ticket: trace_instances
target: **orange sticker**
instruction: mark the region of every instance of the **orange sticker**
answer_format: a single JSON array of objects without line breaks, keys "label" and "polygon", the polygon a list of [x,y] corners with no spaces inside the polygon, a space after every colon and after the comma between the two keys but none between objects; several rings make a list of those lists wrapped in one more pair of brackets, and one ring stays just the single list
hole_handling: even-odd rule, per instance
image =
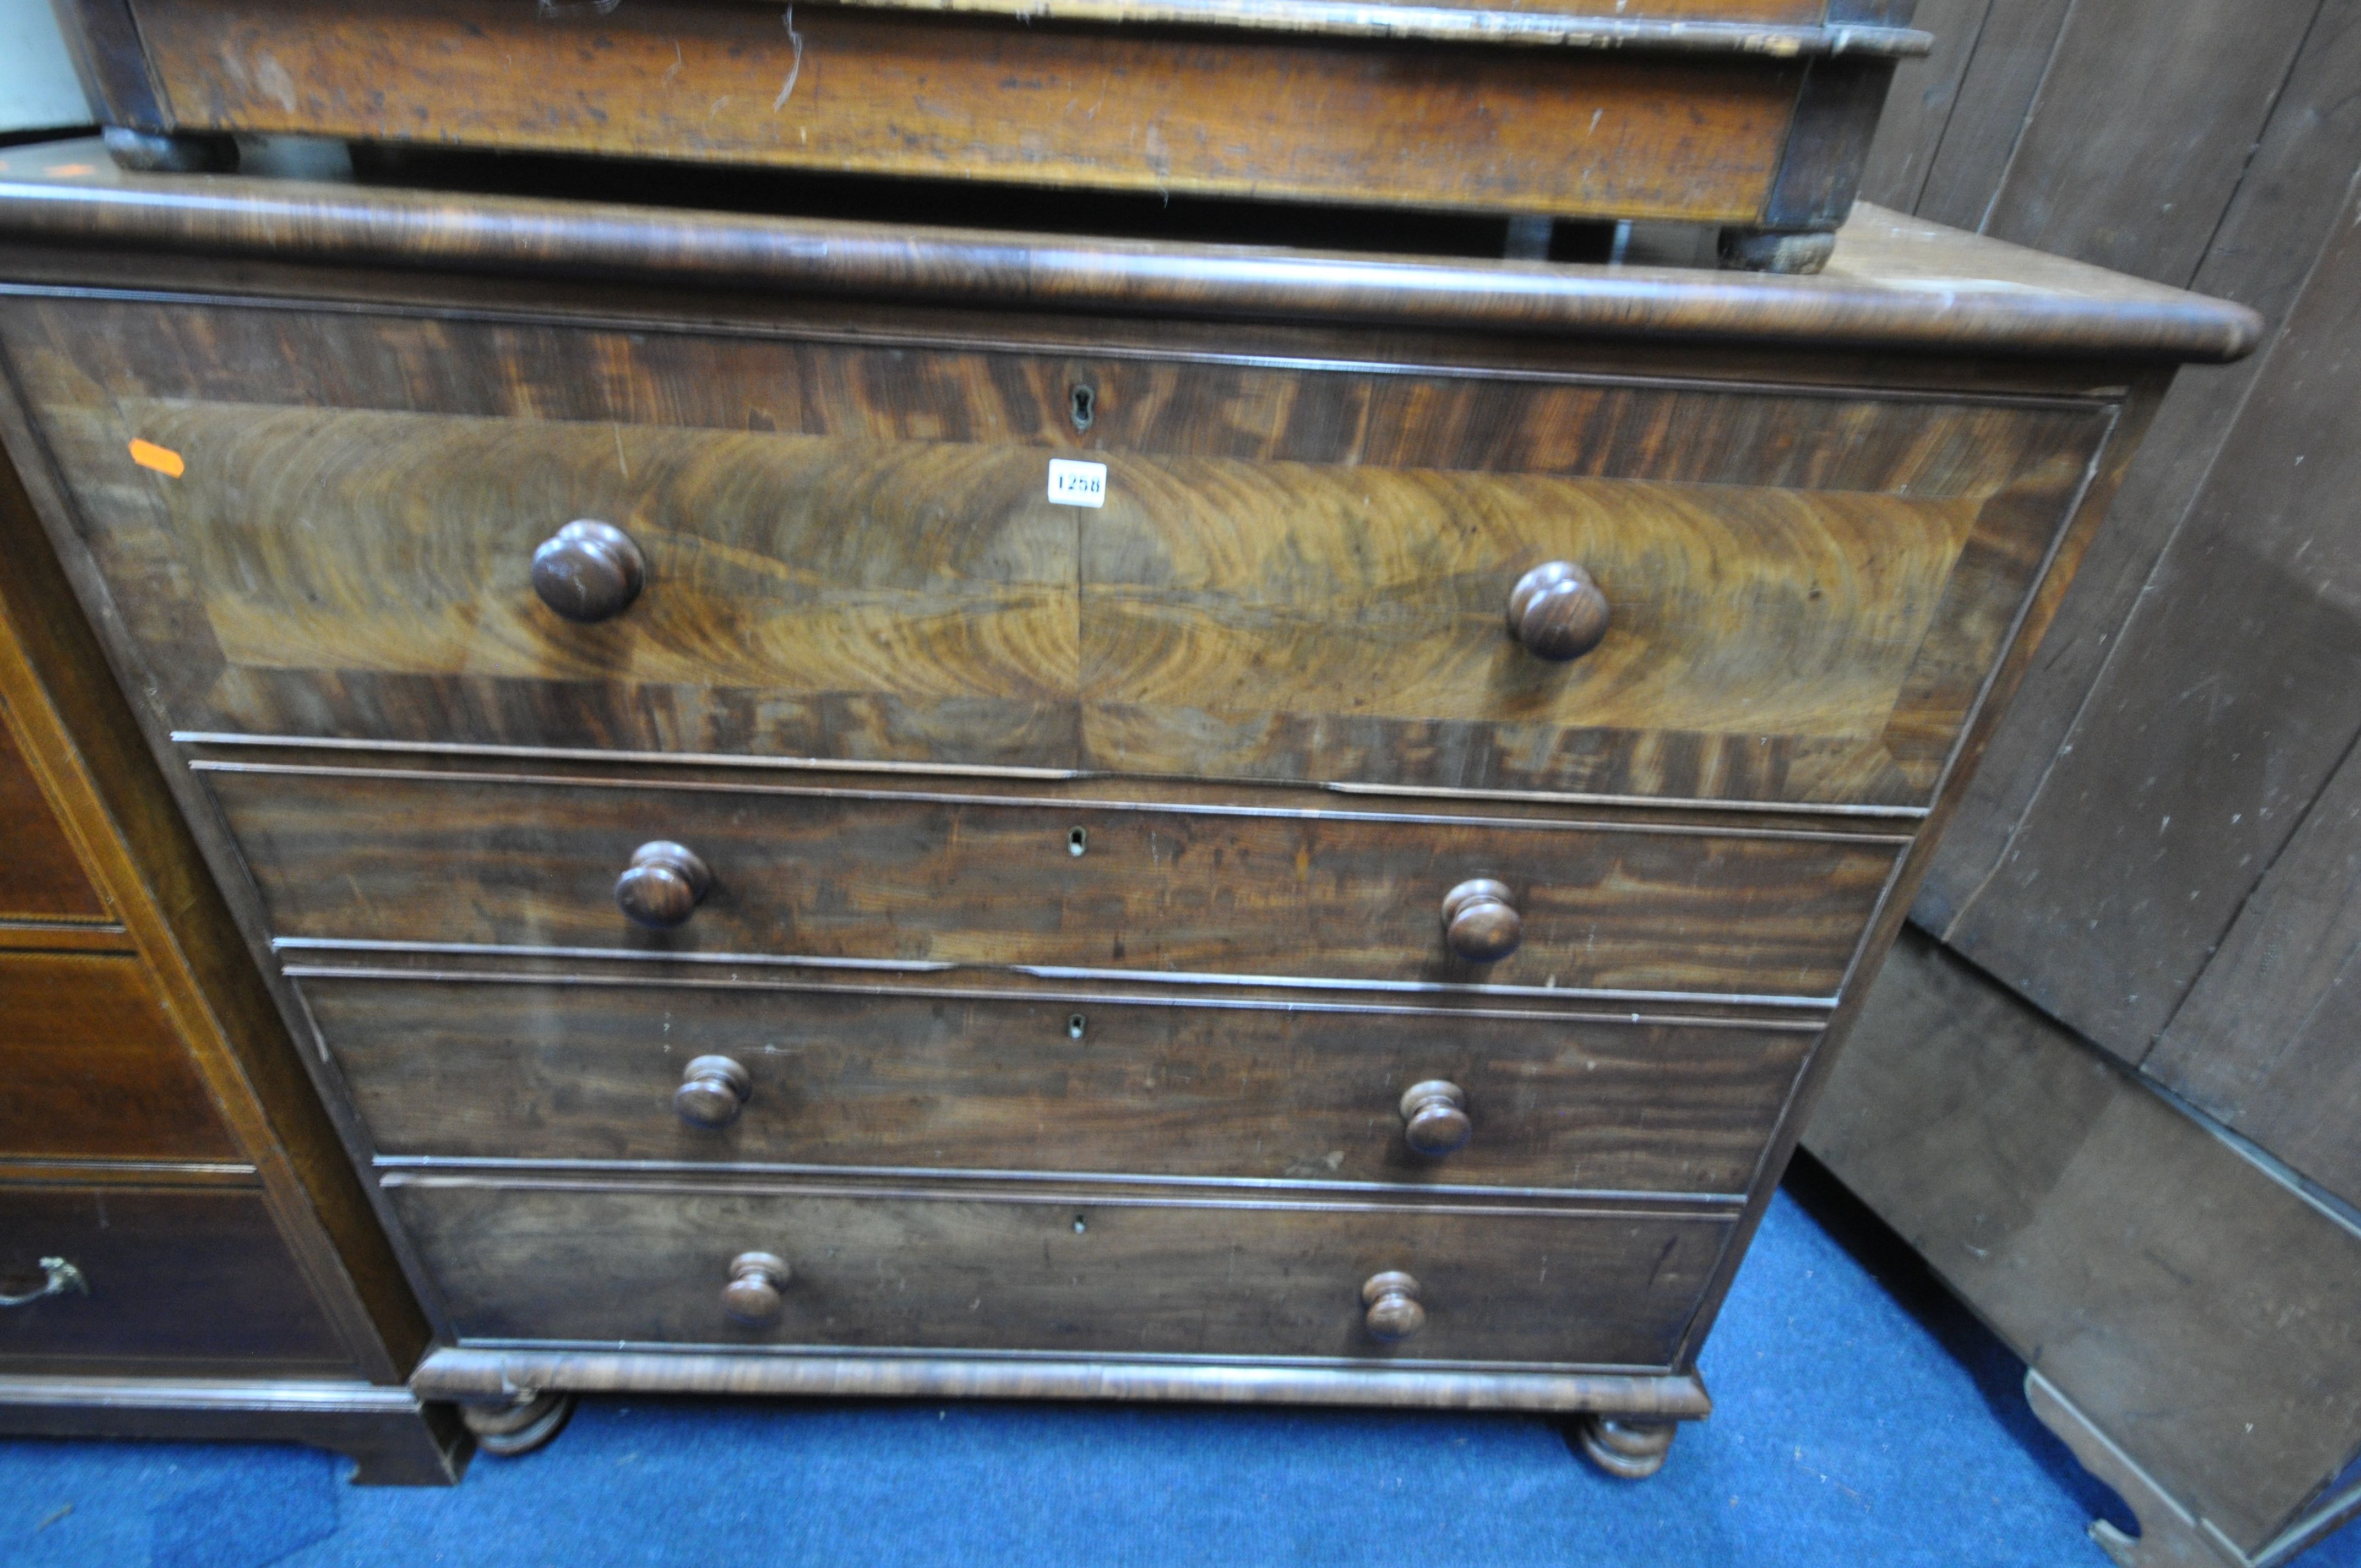
[{"label": "orange sticker", "polygon": [[87,175],[93,172],[93,166],[82,163],[71,163],[62,165],[51,166],[45,171],[52,177],[75,177]]},{"label": "orange sticker", "polygon": [[177,478],[184,473],[185,464],[181,455],[174,451],[141,439],[134,439],[128,444],[129,453],[136,464]]}]

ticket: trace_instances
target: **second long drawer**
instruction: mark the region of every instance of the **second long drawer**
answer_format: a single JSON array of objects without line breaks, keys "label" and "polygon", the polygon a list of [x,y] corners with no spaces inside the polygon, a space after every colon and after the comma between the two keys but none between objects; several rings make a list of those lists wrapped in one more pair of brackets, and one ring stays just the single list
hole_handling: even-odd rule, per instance
[{"label": "second long drawer", "polygon": [[[281,938],[566,948],[1064,970],[1104,974],[1305,977],[1373,986],[1480,985],[1715,998],[1752,995],[1822,1002],[1833,996],[1894,862],[1898,838],[1648,823],[1204,806],[1104,798],[1031,799],[928,790],[730,785],[656,780],[203,763]],[[645,845],[681,844],[710,872],[709,885],[675,929],[649,930],[618,908],[618,881]],[[1496,879],[1521,918],[1522,946],[1503,960],[1480,964],[1455,957],[1446,942],[1442,905],[1455,886]]]},{"label": "second long drawer", "polygon": [[[1744,1193],[1816,1031],[1813,1024],[1642,1023],[1526,1012],[1251,1004],[1159,1005],[1118,998],[873,992],[855,987],[487,973],[462,979],[297,969],[307,1007],[346,1077],[380,1157],[591,1161],[1143,1175],[1164,1178],[1575,1189],[1732,1196]],[[1406,1091],[1436,1083],[1430,1091],[1406,1113]]]}]

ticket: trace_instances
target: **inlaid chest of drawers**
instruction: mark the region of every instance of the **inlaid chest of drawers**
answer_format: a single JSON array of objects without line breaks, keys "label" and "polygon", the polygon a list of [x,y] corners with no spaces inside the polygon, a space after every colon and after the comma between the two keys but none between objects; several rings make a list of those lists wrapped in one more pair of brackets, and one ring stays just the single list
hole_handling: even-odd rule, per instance
[{"label": "inlaid chest of drawers", "polygon": [[1610,1468],[1653,1469],[1676,1420],[1708,1412],[1697,1354],[1935,830],[2060,594],[2176,362],[2243,353],[2257,327],[2242,310],[1864,210],[1819,279],[1362,258],[971,234],[261,181],[114,175],[95,158],[13,155],[0,183],[6,435],[278,987],[440,1335],[413,1382],[518,1447],[567,1390],[644,1388],[1356,1402],[1566,1411]]}]

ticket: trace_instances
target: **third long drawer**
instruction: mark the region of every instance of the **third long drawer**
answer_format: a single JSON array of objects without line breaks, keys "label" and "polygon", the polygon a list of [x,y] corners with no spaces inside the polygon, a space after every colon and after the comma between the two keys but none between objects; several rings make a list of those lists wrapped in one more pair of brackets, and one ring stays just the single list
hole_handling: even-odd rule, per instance
[{"label": "third long drawer", "polygon": [[[1042,996],[606,975],[370,973],[297,967],[307,1007],[346,1078],[380,1158],[396,1165],[439,1160],[595,1161],[1179,1178],[1635,1191],[1733,1198],[1746,1190],[1817,1024],[1691,1019],[1655,1023],[1509,1009],[1372,1008],[1241,1002],[1163,1004],[1118,996]],[[1433,1083],[1455,1090],[1456,1128],[1423,1124],[1412,1148],[1405,1091]],[[1465,1146],[1433,1153],[1455,1132]],[[1432,1090],[1421,1107],[1455,1098]]]},{"label": "third long drawer", "polygon": [[[983,793],[976,781],[714,783],[646,773],[470,773],[200,762],[261,889],[275,937],[302,943],[361,941],[1046,970],[1162,981],[1222,975],[1412,990],[1470,985],[1677,1001],[1762,997],[1822,1006],[1835,995],[1905,839],[1892,835],[1740,828],[1605,815],[1595,820],[1340,809],[1313,792],[1235,791],[1238,805],[1129,799],[1115,784],[1040,785],[1040,795]],[[709,884],[672,929],[648,929],[619,909],[619,879],[645,848],[679,844],[709,872]],[[1498,962],[1467,962],[1446,945],[1443,904],[1455,887],[1494,879],[1521,917],[1522,947]]]}]

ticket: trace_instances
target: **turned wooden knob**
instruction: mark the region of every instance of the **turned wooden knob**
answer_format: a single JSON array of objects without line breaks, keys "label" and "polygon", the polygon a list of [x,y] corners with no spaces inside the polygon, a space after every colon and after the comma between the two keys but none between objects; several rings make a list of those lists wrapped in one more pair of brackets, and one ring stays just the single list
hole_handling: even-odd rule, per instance
[{"label": "turned wooden knob", "polygon": [[1448,1080],[1427,1080],[1412,1085],[1402,1096],[1399,1106],[1406,1125],[1405,1139],[1410,1148],[1422,1155],[1444,1156],[1465,1146],[1472,1134],[1472,1123],[1465,1110],[1465,1091]]},{"label": "turned wooden knob", "polygon": [[630,606],[642,587],[645,575],[644,557],[636,543],[620,529],[594,520],[578,520],[566,524],[534,551],[531,578],[537,596],[553,612],[576,622],[595,622],[615,617]]},{"label": "turned wooden knob", "polygon": [[686,1066],[683,1082],[674,1095],[674,1107],[681,1118],[691,1124],[707,1128],[721,1128],[734,1121],[752,1092],[751,1074],[739,1063],[727,1056],[708,1055],[694,1058]]},{"label": "turned wooden knob", "polygon": [[1390,1343],[1409,1338],[1422,1329],[1426,1314],[1418,1299],[1420,1287],[1414,1277],[1401,1271],[1388,1271],[1373,1276],[1364,1284],[1361,1294],[1366,1306],[1365,1325],[1372,1337]]},{"label": "turned wooden knob", "polygon": [[617,904],[633,922],[654,928],[672,928],[688,920],[711,883],[710,872],[698,857],[680,844],[658,840],[642,845],[631,856],[629,866],[617,882],[615,894]]},{"label": "turned wooden knob", "polygon": [[1530,570],[1517,582],[1510,597],[1508,615],[1509,628],[1526,650],[1538,658],[1560,662],[1576,659],[1597,646],[1608,630],[1610,610],[1607,598],[1587,572],[1576,564],[1554,560]]},{"label": "turned wooden knob", "polygon": [[1504,883],[1489,879],[1476,879],[1456,885],[1444,896],[1442,912],[1448,948],[1457,957],[1474,963],[1493,963],[1514,953],[1521,939],[1521,917],[1510,902],[1510,891]]},{"label": "turned wooden knob", "polygon": [[789,1265],[774,1255],[751,1251],[738,1255],[730,1264],[730,1278],[722,1291],[723,1310],[731,1319],[747,1325],[762,1325],[778,1318],[783,1305],[782,1290],[790,1277]]}]

